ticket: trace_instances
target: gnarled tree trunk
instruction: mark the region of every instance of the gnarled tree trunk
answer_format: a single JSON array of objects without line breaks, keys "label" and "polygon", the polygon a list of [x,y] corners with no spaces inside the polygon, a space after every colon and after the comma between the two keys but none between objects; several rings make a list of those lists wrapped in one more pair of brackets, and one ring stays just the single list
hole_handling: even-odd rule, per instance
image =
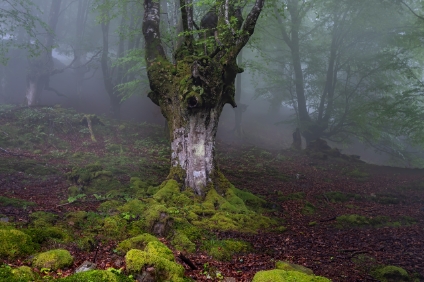
[{"label": "gnarled tree trunk", "polygon": [[[198,40],[203,40],[201,35],[197,40],[193,34],[193,29],[196,25],[193,20],[193,7],[191,1],[180,1],[181,10],[184,33],[184,42],[176,51],[174,55],[175,65],[167,59],[161,40],[159,28],[160,18],[160,8],[159,1],[144,0],[145,12],[143,23],[143,32],[145,39],[147,68],[151,91],[148,97],[159,106],[168,123],[171,139],[172,156],[170,177],[178,180],[186,187],[190,187],[199,195],[204,196],[212,184],[215,189],[219,190],[220,176],[215,156],[215,140],[218,123],[224,105],[228,103],[236,107],[234,86],[236,75],[242,71],[237,65],[236,58],[238,54],[253,33],[256,22],[264,4],[264,0],[257,0],[245,21],[241,17],[241,7],[236,4],[240,1],[216,1],[216,9],[210,11],[216,11],[218,20],[217,26],[211,28],[214,32],[206,44],[194,44]],[[235,16],[238,20],[236,24],[232,20]]]}]

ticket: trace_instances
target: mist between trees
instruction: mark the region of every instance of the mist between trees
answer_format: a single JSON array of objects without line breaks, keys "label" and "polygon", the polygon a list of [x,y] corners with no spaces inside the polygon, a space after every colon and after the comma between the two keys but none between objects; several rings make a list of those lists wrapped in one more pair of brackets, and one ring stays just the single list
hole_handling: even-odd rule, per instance
[{"label": "mist between trees", "polygon": [[[209,163],[204,163],[205,155],[201,154],[202,161],[195,161],[189,169],[204,177],[200,186],[205,185],[213,170],[213,146],[219,122],[218,136],[225,138],[230,133],[241,138],[256,123],[266,126],[284,140],[273,140],[277,147],[289,147],[292,133],[298,127],[305,144],[318,138],[326,139],[341,148],[355,142],[372,151],[385,152],[385,158],[392,158],[399,166],[422,167],[424,134],[422,30],[424,26],[422,1],[412,0],[370,0],[200,1],[146,1],[106,0],[46,1],[14,0],[0,3],[0,58],[2,62],[0,77],[0,103],[34,106],[59,104],[85,112],[110,114],[114,117],[162,123],[165,116],[174,152],[174,165],[181,165],[187,159],[197,159],[176,149],[194,147],[209,154]],[[195,127],[203,133],[181,141],[178,136],[191,135]],[[195,176],[185,184],[197,186]]]}]

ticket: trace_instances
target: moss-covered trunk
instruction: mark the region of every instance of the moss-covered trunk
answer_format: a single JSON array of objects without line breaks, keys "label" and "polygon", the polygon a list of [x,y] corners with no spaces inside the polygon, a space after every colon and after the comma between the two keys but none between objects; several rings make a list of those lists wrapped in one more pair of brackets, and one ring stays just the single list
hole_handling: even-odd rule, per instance
[{"label": "moss-covered trunk", "polygon": [[148,96],[156,104],[160,106],[162,113],[167,120],[170,131],[172,154],[172,165],[170,177],[175,179],[194,190],[199,195],[204,196],[210,186],[219,187],[219,174],[215,158],[215,139],[218,123],[223,107],[227,102],[235,108],[235,76],[243,70],[238,67],[236,60],[237,56],[252,34],[257,20],[264,4],[264,0],[257,0],[252,8],[245,21],[241,16],[242,7],[238,1],[216,1],[215,8],[211,9],[201,20],[201,25],[209,31],[205,34],[213,34],[206,41],[204,36],[194,35],[193,7],[189,1],[180,1],[182,22],[185,33],[179,36],[184,36],[184,42],[175,51],[173,60],[169,60],[162,45],[160,30],[160,8],[159,1],[145,0],[144,4],[145,12],[143,20],[143,33],[146,45],[145,56],[151,91]]}]

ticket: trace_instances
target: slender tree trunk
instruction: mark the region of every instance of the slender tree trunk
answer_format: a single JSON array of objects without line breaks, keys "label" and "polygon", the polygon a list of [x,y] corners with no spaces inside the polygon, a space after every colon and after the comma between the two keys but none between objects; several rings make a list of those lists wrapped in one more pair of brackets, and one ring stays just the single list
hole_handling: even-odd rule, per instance
[{"label": "slender tree trunk", "polygon": [[47,49],[41,57],[34,60],[30,62],[29,72],[27,75],[27,83],[26,98],[28,106],[33,106],[39,104],[40,102],[43,91],[48,85],[49,79],[52,73],[54,65],[53,66],[52,50],[53,46],[56,27],[58,22],[61,3],[61,0],[52,0],[51,3],[48,23],[51,30],[51,33],[46,34],[45,45]]}]

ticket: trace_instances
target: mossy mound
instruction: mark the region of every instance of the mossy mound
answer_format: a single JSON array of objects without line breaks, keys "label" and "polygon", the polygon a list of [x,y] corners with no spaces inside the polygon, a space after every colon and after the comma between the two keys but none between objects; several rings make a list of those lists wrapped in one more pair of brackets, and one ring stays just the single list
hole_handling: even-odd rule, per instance
[{"label": "mossy mound", "polygon": [[31,271],[30,267],[26,266],[22,266],[14,269],[8,265],[3,264],[5,265],[0,265],[0,281],[15,282],[31,281],[35,281],[37,277],[36,278],[36,274]]},{"label": "mossy mound", "polygon": [[137,249],[144,250],[148,243],[153,242],[159,242],[159,240],[154,236],[150,234],[146,233],[140,235],[123,241],[119,243],[116,249],[117,251],[121,253],[125,253],[132,249]]},{"label": "mossy mound", "polygon": [[53,226],[56,222],[58,218],[57,214],[42,211],[38,211],[30,214],[29,216],[31,220],[30,224],[36,228],[42,228],[49,227]]},{"label": "mossy mound", "polygon": [[57,250],[52,250],[45,252],[36,255],[32,262],[32,265],[40,269],[43,268],[54,270],[60,269],[72,265],[73,259],[73,258],[69,252],[69,251],[62,249],[55,249]]},{"label": "mossy mound", "polygon": [[289,271],[278,269],[273,269],[275,270],[261,271],[257,272],[253,278],[252,282],[332,282],[328,279],[320,276],[308,275],[302,272],[296,271]]},{"label": "mossy mound", "polygon": [[389,265],[389,266],[378,267],[378,268],[372,271],[371,275],[376,279],[379,281],[384,282],[393,282],[406,281],[410,281],[410,278],[407,272],[407,271],[400,267],[394,266]]},{"label": "mossy mound", "polygon": [[59,281],[70,282],[80,282],[84,281],[97,282],[133,282],[134,280],[130,278],[120,274],[114,273],[110,271],[104,270],[91,270],[89,271],[83,272],[72,275],[65,278],[59,279]]},{"label": "mossy mound", "polygon": [[22,229],[22,231],[30,236],[33,242],[40,244],[41,244],[51,239],[54,239],[62,241],[69,241],[71,237],[65,230],[58,227],[47,227],[45,228],[34,228]]},{"label": "mossy mound", "polygon": [[19,281],[34,281],[36,278],[36,274],[32,271],[30,267],[26,266],[21,266],[11,270],[11,273],[16,280]]},{"label": "mossy mound", "polygon": [[[146,246],[145,251],[134,249],[128,251],[125,257],[126,263],[126,268],[129,273],[136,274],[140,274],[144,272],[149,267],[153,267],[155,275],[155,281],[170,281],[181,282],[185,281],[184,278],[184,269],[181,265],[177,264],[173,258],[170,260],[169,252],[173,253],[164,245],[160,248],[156,248],[158,243],[163,244],[159,242],[152,241]],[[161,251],[165,250],[165,248],[169,250],[163,253]],[[153,245],[154,243],[155,247],[151,247],[148,245]]]},{"label": "mossy mound", "polygon": [[277,269],[289,271],[298,271],[304,273],[308,275],[313,275],[313,271],[312,270],[301,265],[293,264],[286,261],[277,261],[275,265],[276,270]]},{"label": "mossy mound", "polygon": [[30,236],[21,231],[14,229],[0,229],[0,257],[12,258],[33,253],[38,247],[37,244],[33,243]]},{"label": "mossy mound", "polygon": [[118,189],[124,186],[117,180],[113,178],[113,172],[106,170],[104,170],[103,166],[98,163],[94,163],[81,167],[74,167],[71,172],[66,173],[67,179],[71,181],[75,185],[84,187],[81,189],[72,189],[68,192],[71,194],[74,194],[79,192],[91,194],[96,193],[103,193]]}]

